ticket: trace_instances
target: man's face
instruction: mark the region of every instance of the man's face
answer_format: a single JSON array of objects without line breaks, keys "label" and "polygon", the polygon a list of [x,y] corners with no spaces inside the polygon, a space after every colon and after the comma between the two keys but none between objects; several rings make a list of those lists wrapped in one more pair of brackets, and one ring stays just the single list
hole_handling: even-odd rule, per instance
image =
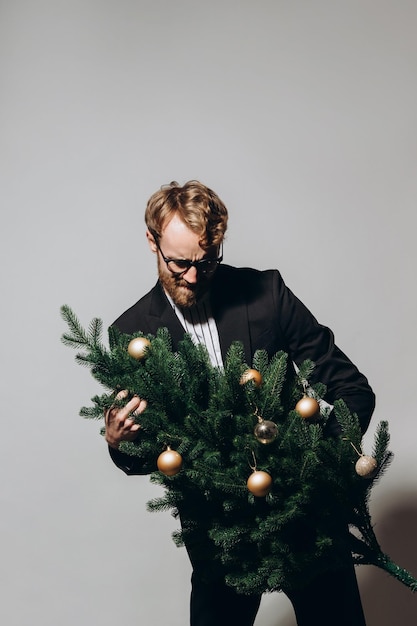
[{"label": "man's face", "polygon": [[[152,236],[148,230],[147,237],[151,250],[157,254],[159,280],[176,305],[183,307],[192,307],[207,292],[212,275],[207,276],[200,274],[196,268],[192,266],[182,276],[175,276],[168,268]],[[199,246],[199,236],[187,227],[187,225],[175,214],[162,231],[162,235],[158,243],[166,258],[175,259],[184,259],[195,261],[208,258],[213,259],[218,256],[218,248],[214,246],[205,250]]]}]

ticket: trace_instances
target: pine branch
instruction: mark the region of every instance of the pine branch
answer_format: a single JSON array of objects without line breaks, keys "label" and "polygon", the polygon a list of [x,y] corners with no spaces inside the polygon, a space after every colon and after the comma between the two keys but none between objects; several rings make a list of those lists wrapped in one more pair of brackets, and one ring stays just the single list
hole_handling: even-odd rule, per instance
[{"label": "pine branch", "polygon": [[[141,473],[150,473],[151,481],[165,488],[164,496],[148,502],[149,511],[171,511],[174,517],[181,513],[182,529],[172,535],[177,545],[188,542],[200,547],[210,567],[219,568],[226,581],[240,592],[249,593],[298,588],[321,573],[344,562],[347,551],[346,526],[351,526],[355,558],[358,563],[374,563],[414,590],[417,581],[382,553],[373,530],[368,504],[372,487],[386,470],[392,460],[387,422],[381,422],[377,429],[373,453],[378,463],[378,472],[373,478],[363,479],[355,473],[355,461],[361,452],[361,433],[359,421],[342,400],[335,400],[334,410],[342,429],[342,437],[329,439],[324,436],[325,417],[315,420],[302,419],[294,408],[304,389],[319,400],[326,387],[319,382],[308,384],[314,377],[314,365],[310,360],[302,363],[295,377],[285,353],[278,353],[269,359],[265,351],[257,351],[251,366],[262,374],[263,384],[258,387],[251,381],[241,385],[241,376],[248,367],[244,360],[243,346],[237,342],[230,347],[222,371],[212,367],[206,350],[186,336],[174,353],[168,329],[159,329],[155,336],[147,335],[151,345],[144,358],[137,360],[129,355],[129,341],[143,334],[125,335],[112,327],[108,330],[109,350],[102,341],[102,321],[95,317],[86,332],[71,309],[65,305],[60,311],[70,330],[61,337],[64,345],[83,350],[75,356],[76,362],[89,368],[96,381],[109,392],[92,397],[92,406],[80,409],[85,418],[100,418],[111,405],[122,406],[135,394],[148,400],[148,407],[140,416],[140,435],[134,442],[123,442],[119,450],[135,458]],[[182,471],[169,477],[156,470],[158,457],[169,444],[183,459]],[[247,481],[254,467],[268,473],[273,478],[270,493],[265,497],[256,496],[248,490]],[[278,426],[278,436],[266,444],[256,438],[253,430],[259,419],[274,421]],[[129,390],[127,399],[115,400],[116,392],[122,389]]]},{"label": "pine branch", "polygon": [[268,417],[278,419],[283,411],[281,396],[286,378],[287,368],[287,354],[283,352],[279,352],[272,358],[269,366],[266,370],[264,381],[261,389],[263,398],[260,409],[261,415],[266,418]]},{"label": "pine branch", "polygon": [[307,360],[300,364],[299,369],[297,375],[298,382],[300,387],[303,388],[308,385],[311,377],[313,373],[315,367],[313,361],[307,359]]},{"label": "pine branch", "polygon": [[65,345],[69,345],[71,347],[79,347],[88,346],[89,344],[88,336],[82,327],[77,317],[72,310],[68,305],[63,305],[61,308],[61,315],[64,320],[68,326],[73,335],[65,334],[62,336],[62,340]]}]

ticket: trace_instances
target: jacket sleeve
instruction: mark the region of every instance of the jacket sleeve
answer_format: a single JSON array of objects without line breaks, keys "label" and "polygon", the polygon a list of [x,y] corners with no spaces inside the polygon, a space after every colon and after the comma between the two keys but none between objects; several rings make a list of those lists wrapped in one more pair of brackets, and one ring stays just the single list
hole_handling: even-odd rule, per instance
[{"label": "jacket sleeve", "polygon": [[[143,332],[152,332],[143,321],[143,314],[141,314],[151,295],[147,294],[146,296],[131,307],[116,320],[112,325],[119,329],[122,333],[131,334],[139,330]],[[148,461],[139,457],[133,456],[108,446],[109,454],[115,465],[128,475],[143,475],[148,474],[156,470],[156,462],[155,467],[150,465]]]},{"label": "jacket sleeve", "polygon": [[[357,414],[363,432],[367,430],[375,405],[375,396],[366,378],[343,352],[335,344],[333,332],[328,328],[320,324],[307,308],[291,291],[285,284],[279,272],[275,271],[273,275],[273,284],[272,289],[275,312],[291,358],[298,365],[307,359],[311,359],[315,364],[315,368],[311,382],[322,382],[327,386],[326,401],[333,404],[336,399],[343,399],[351,411]],[[336,434],[340,429],[333,414],[329,421],[329,433]]]},{"label": "jacket sleeve", "polygon": [[144,475],[157,470],[156,464],[151,466],[151,465],[141,458],[132,456],[108,446],[109,454],[116,466],[128,475]]}]

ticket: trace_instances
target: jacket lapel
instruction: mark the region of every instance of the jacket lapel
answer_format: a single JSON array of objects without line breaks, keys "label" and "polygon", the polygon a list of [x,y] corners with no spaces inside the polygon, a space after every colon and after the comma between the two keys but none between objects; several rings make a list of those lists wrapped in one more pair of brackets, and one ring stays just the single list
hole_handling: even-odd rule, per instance
[{"label": "jacket lapel", "polygon": [[166,297],[160,284],[159,281],[152,290],[152,296],[149,309],[149,314],[145,315],[146,321],[151,333],[155,335],[158,329],[158,328],[165,327],[169,330],[172,340],[174,351],[177,347],[178,343],[184,336],[184,329]]},{"label": "jacket lapel", "polygon": [[239,287],[238,283],[227,280],[227,266],[220,266],[217,271],[214,277],[211,292],[211,300],[213,315],[218,329],[221,351],[224,360],[230,347],[234,341],[238,341],[243,344],[246,363],[251,364],[252,354],[247,304],[245,300],[242,296],[242,291]]}]

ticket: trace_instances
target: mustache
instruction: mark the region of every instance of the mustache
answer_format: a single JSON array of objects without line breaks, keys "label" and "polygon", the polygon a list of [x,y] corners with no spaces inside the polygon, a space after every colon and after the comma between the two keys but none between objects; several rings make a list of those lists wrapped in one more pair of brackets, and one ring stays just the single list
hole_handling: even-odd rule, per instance
[{"label": "mustache", "polygon": [[201,288],[206,282],[206,281],[200,279],[197,283],[188,283],[188,281],[182,277],[178,277],[180,278],[177,278],[177,286],[184,287],[185,287],[194,292]]},{"label": "mustache", "polygon": [[188,283],[185,279],[181,279],[181,283],[180,281],[179,285],[180,286],[187,288],[191,291],[196,291],[197,289],[197,284],[193,283],[194,284]]}]

